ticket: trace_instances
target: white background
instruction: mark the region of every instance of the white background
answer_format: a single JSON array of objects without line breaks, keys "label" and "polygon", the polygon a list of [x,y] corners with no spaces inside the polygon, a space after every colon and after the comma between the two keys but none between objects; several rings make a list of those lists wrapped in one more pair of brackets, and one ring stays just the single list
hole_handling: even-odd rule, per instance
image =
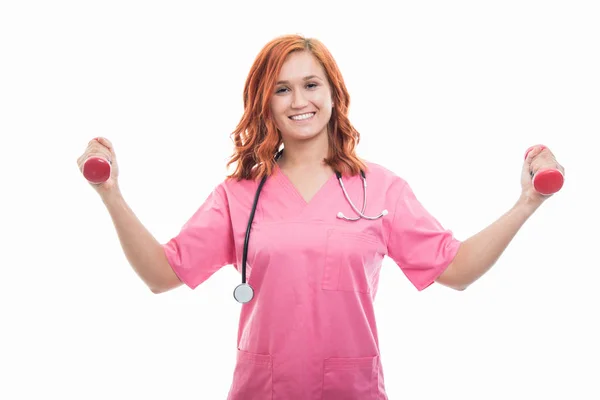
[{"label": "white background", "polygon": [[600,129],[600,14],[594,1],[425,1],[382,3],[252,1],[240,4],[221,2],[137,1],[4,1],[0,7],[0,81],[1,185],[0,399],[225,399],[234,367],[239,306],[231,296],[240,279],[232,267],[225,267],[194,292],[185,287],[154,296],[129,267],[106,209],[75,165],[89,140],[102,134],[114,142],[121,171],[120,182],[125,198],[146,227],[163,243],[172,238],[226,173],[225,164],[233,148],[229,136],[241,117],[243,84],[255,56],[267,41],[286,32],[320,38],[336,57],[352,97],[351,120],[361,133],[360,156],[384,165],[407,180],[427,209],[460,239],[467,239],[505,213],[519,197],[523,154],[528,146],[543,142],[566,168],[566,185],[531,217],[490,272],[463,293],[435,285],[419,294],[390,259],[385,260],[376,306],[387,391],[390,399],[599,399],[599,317],[598,150],[591,145]]}]

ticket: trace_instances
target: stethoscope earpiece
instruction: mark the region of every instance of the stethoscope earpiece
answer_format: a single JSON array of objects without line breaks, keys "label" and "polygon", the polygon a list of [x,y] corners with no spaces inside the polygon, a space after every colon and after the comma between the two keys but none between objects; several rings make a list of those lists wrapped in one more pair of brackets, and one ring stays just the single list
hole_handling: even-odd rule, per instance
[{"label": "stethoscope earpiece", "polygon": [[385,208],[379,215],[373,217],[365,215],[364,213],[366,209],[367,201],[367,185],[365,173],[361,170],[360,172],[363,183],[363,204],[362,211],[358,210],[349,197],[344,186],[342,178],[340,173],[336,172],[337,177],[344,194],[348,202],[352,208],[359,216],[355,218],[346,217],[342,212],[337,213],[337,217],[348,221],[357,221],[361,219],[374,220],[378,219],[388,214],[388,212]]},{"label": "stethoscope earpiece", "polygon": [[389,210],[385,209],[377,216],[373,217],[370,217],[363,214],[358,214],[361,216],[354,218],[350,218],[345,216],[342,212],[338,212],[337,217],[341,219],[344,219],[348,221],[357,221],[361,219],[375,220],[387,215]]}]

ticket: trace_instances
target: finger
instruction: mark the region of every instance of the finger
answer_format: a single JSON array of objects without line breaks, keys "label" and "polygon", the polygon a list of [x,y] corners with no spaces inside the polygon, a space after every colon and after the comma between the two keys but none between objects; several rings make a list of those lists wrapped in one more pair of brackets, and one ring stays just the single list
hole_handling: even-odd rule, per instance
[{"label": "finger", "polygon": [[113,157],[110,153],[110,151],[103,146],[98,145],[94,146],[93,145],[85,151],[85,152],[82,156],[83,161],[91,157],[100,157],[104,158],[108,161],[112,162],[113,158]]},{"label": "finger", "polygon": [[533,148],[527,155],[522,167],[523,174],[527,174],[531,176],[532,178],[534,169],[533,168],[533,161],[534,159],[541,150],[538,148]]},{"label": "finger", "polygon": [[94,146],[99,146],[104,149],[108,150],[109,157],[107,159],[112,160],[116,159],[116,155],[112,143],[107,139],[103,137],[97,137],[93,139],[88,143],[88,149],[94,149],[99,148]]},{"label": "finger", "polygon": [[86,149],[83,154],[79,157],[77,161],[79,165],[85,162],[88,158],[93,157],[101,157],[106,159],[111,162],[114,157],[111,153],[109,149],[97,141],[92,139],[89,143]]},{"label": "finger", "polygon": [[90,152],[94,151],[99,153],[106,154],[108,159],[112,159],[116,158],[114,150],[112,147],[112,144],[103,138],[97,138],[89,142],[88,148]]},{"label": "finger", "polygon": [[114,153],[114,149],[112,143],[107,139],[103,137],[102,137],[95,138],[96,141],[105,147],[112,153]]},{"label": "finger", "polygon": [[97,157],[105,159],[111,163],[112,165],[112,161],[111,158],[109,154],[108,155],[106,150],[104,151],[98,151],[86,152],[85,154],[78,158],[77,163],[80,170],[83,170],[84,165],[87,160],[91,158]]},{"label": "finger", "polygon": [[546,146],[542,145],[536,145],[528,152],[525,160],[525,164],[530,164],[533,159],[546,149]]},{"label": "finger", "polygon": [[524,156],[524,160],[526,160],[529,153],[531,151],[541,146],[541,147],[545,147],[544,145],[540,144],[536,145],[534,145],[529,147],[526,151]]}]

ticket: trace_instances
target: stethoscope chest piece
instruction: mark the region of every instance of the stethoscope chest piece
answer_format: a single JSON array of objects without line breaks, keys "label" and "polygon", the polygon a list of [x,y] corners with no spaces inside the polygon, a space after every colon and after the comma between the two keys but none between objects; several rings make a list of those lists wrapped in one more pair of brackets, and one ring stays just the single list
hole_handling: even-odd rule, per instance
[{"label": "stethoscope chest piece", "polygon": [[254,295],[254,291],[252,287],[248,284],[246,283],[242,283],[235,288],[233,293],[235,300],[239,302],[240,303],[247,303],[252,300],[252,299]]}]

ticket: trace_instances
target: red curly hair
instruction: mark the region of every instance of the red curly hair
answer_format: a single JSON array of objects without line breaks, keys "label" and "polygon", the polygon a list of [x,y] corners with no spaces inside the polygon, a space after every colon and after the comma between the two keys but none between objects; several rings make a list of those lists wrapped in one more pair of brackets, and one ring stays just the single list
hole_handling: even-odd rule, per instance
[{"label": "red curly hair", "polygon": [[297,35],[285,35],[273,39],[260,51],[253,64],[247,78],[243,92],[244,114],[231,136],[236,148],[226,167],[237,162],[236,170],[227,178],[244,179],[258,179],[271,174],[275,165],[274,157],[282,143],[282,138],[271,115],[270,103],[278,76],[286,59],[294,51],[308,51],[318,60],[325,70],[332,93],[334,106],[328,126],[329,144],[329,152],[324,162],[340,173],[354,175],[358,174],[360,170],[366,171],[366,164],[355,155],[355,149],[360,139],[360,134],[351,124],[348,117],[350,98],[341,73],[333,57],[326,47],[318,40]]}]

